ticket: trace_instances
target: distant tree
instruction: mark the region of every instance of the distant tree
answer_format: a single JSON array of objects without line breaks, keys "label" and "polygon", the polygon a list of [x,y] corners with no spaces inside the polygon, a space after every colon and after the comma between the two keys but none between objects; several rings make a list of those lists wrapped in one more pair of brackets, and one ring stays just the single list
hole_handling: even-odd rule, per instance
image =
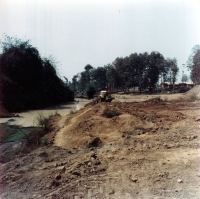
[{"label": "distant tree", "polygon": [[189,77],[185,74],[183,74],[182,77],[181,81],[183,82],[187,82],[189,79]]},{"label": "distant tree", "polygon": [[117,75],[121,89],[122,89],[125,91],[126,87],[127,88],[129,76],[129,71],[130,73],[129,66],[129,62],[128,57],[124,58],[121,57],[119,58],[120,57],[116,58],[114,62],[113,61],[113,65],[114,65],[116,69]]},{"label": "distant tree", "polygon": [[95,87],[92,83],[88,83],[90,84],[87,84],[86,88],[85,93],[88,99],[92,99],[94,97],[95,91],[96,93]]},{"label": "distant tree", "polygon": [[154,89],[155,86],[159,79],[159,75],[160,75],[162,71],[163,73],[163,67],[162,67],[164,62],[164,58],[163,55],[158,52],[151,52],[151,53],[148,57],[148,59],[146,67],[146,71],[147,75],[146,77],[148,80],[148,86],[150,89]]},{"label": "distant tree", "polygon": [[91,75],[92,77],[92,81],[95,86],[98,89],[96,90],[100,90],[105,89],[105,88],[107,84],[106,74],[107,72],[106,68],[102,67],[97,67],[97,68],[93,70]]},{"label": "distant tree", "polygon": [[80,77],[79,82],[80,86],[80,90],[83,91],[85,90],[87,84],[89,83],[88,80],[87,72],[85,71],[84,71],[80,73]]},{"label": "distant tree", "polygon": [[93,67],[89,64],[87,64],[84,69],[85,69],[85,73],[86,83],[87,85],[91,80],[91,72],[93,69]]},{"label": "distant tree", "polygon": [[87,64],[84,69],[87,71],[90,71],[94,68],[89,64]]},{"label": "distant tree", "polygon": [[173,86],[173,93],[175,88],[175,83],[177,79],[177,74],[178,76],[179,69],[177,65],[177,61],[176,58],[171,59],[169,58],[166,59],[166,64],[167,64],[169,69],[168,78],[170,81],[170,82]]},{"label": "distant tree", "polygon": [[115,90],[116,88],[120,87],[120,83],[118,74],[117,73],[116,68],[112,65],[111,64],[106,73],[107,82],[110,83],[111,87],[111,90]]},{"label": "distant tree", "polygon": [[188,59],[187,66],[191,71],[190,75],[191,79],[194,83],[195,84],[200,84],[200,45],[197,45],[193,47],[192,52]]},{"label": "distant tree", "polygon": [[72,86],[71,84],[72,90],[79,90],[79,74],[75,75],[74,75],[72,79]]}]

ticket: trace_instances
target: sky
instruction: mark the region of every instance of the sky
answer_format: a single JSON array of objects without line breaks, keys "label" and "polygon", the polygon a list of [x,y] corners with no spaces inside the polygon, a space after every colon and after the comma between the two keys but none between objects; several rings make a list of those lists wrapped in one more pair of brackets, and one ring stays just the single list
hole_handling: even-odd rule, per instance
[{"label": "sky", "polygon": [[180,69],[178,78],[181,79],[182,73],[189,74],[184,64],[186,65],[188,58],[191,53],[194,46],[200,43],[200,0],[103,0],[0,0],[0,40],[4,41],[4,34],[24,40],[30,40],[30,43],[39,50],[41,56],[46,57],[53,56],[57,63],[57,69],[61,77],[65,76],[71,81],[72,77],[78,73],[84,71],[84,67],[89,64],[95,68],[106,65],[113,62],[118,57],[123,57],[128,56],[133,53],[140,53],[156,51],[161,53],[166,58],[176,58]]}]

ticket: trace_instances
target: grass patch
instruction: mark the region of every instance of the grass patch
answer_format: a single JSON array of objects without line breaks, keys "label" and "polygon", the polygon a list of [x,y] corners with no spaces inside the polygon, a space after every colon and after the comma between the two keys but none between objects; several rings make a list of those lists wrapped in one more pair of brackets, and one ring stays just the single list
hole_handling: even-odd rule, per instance
[{"label": "grass patch", "polygon": [[45,146],[47,146],[49,142],[48,143],[48,138],[45,137],[40,140],[40,145]]},{"label": "grass patch", "polygon": [[111,118],[115,116],[119,116],[120,114],[120,113],[116,108],[112,107],[106,107],[103,112],[103,116],[109,118]]},{"label": "grass patch", "polygon": [[8,125],[4,123],[5,124],[0,124],[1,134],[2,134],[1,141],[3,143],[10,142],[14,142],[19,140],[24,137],[28,135],[33,131],[38,130],[38,128],[34,127],[22,127],[22,128],[15,126]]},{"label": "grass patch", "polygon": [[34,126],[41,128],[46,132],[48,132],[50,130],[49,123],[50,120],[52,116],[58,115],[58,114],[57,110],[55,113],[50,113],[49,115],[45,115],[42,113],[38,113],[38,114],[34,120]]},{"label": "grass patch", "polygon": [[139,129],[135,129],[125,132],[129,135],[140,135],[145,134],[148,130],[149,129],[137,128]]}]

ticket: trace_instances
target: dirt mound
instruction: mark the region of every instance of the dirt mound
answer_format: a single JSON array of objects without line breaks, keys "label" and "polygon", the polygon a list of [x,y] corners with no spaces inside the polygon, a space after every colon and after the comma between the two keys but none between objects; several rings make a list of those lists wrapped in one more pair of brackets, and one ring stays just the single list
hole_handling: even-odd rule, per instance
[{"label": "dirt mound", "polygon": [[184,94],[186,95],[190,95],[194,93],[195,94],[199,97],[200,97],[200,85],[197,85],[195,86]]},{"label": "dirt mound", "polygon": [[[140,114],[137,117],[134,113],[134,109],[131,108],[130,105],[124,103],[124,106],[115,106],[115,108],[113,104],[101,103],[94,106],[88,106],[83,109],[72,117],[66,117],[65,123],[61,124],[63,127],[55,139],[55,145],[60,147],[67,148],[82,147],[87,146],[91,139],[97,137],[104,143],[108,143],[123,139],[122,138],[123,132],[127,132],[132,131],[136,129],[147,129],[151,130],[153,128],[157,126],[150,121],[144,119],[139,116]],[[120,116],[115,116],[111,118],[107,118],[103,116],[103,111],[109,107],[112,110],[113,107],[121,113]]]}]

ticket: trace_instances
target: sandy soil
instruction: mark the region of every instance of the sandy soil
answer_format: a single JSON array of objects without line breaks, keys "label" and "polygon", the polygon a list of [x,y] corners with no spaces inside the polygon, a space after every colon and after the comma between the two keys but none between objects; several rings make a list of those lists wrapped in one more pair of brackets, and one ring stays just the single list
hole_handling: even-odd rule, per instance
[{"label": "sandy soil", "polygon": [[[39,147],[28,154],[18,154],[12,161],[2,164],[2,171],[1,180],[3,188],[1,198],[49,198],[53,199],[57,198],[76,199],[126,199],[130,198],[145,199],[189,199],[196,199],[200,198],[200,139],[199,135],[200,125],[200,101],[169,104],[158,99],[148,99],[148,101],[138,102],[119,102],[120,98],[112,103],[101,103],[94,105],[89,105],[77,111],[73,115],[59,116],[52,117],[51,124],[54,129],[50,133],[45,135],[50,144],[46,146]],[[121,115],[111,118],[107,118],[103,115],[103,111],[108,107],[116,109]],[[126,99],[131,96],[124,96],[120,95],[121,99]],[[138,97],[145,98],[147,96],[139,96]]]}]

